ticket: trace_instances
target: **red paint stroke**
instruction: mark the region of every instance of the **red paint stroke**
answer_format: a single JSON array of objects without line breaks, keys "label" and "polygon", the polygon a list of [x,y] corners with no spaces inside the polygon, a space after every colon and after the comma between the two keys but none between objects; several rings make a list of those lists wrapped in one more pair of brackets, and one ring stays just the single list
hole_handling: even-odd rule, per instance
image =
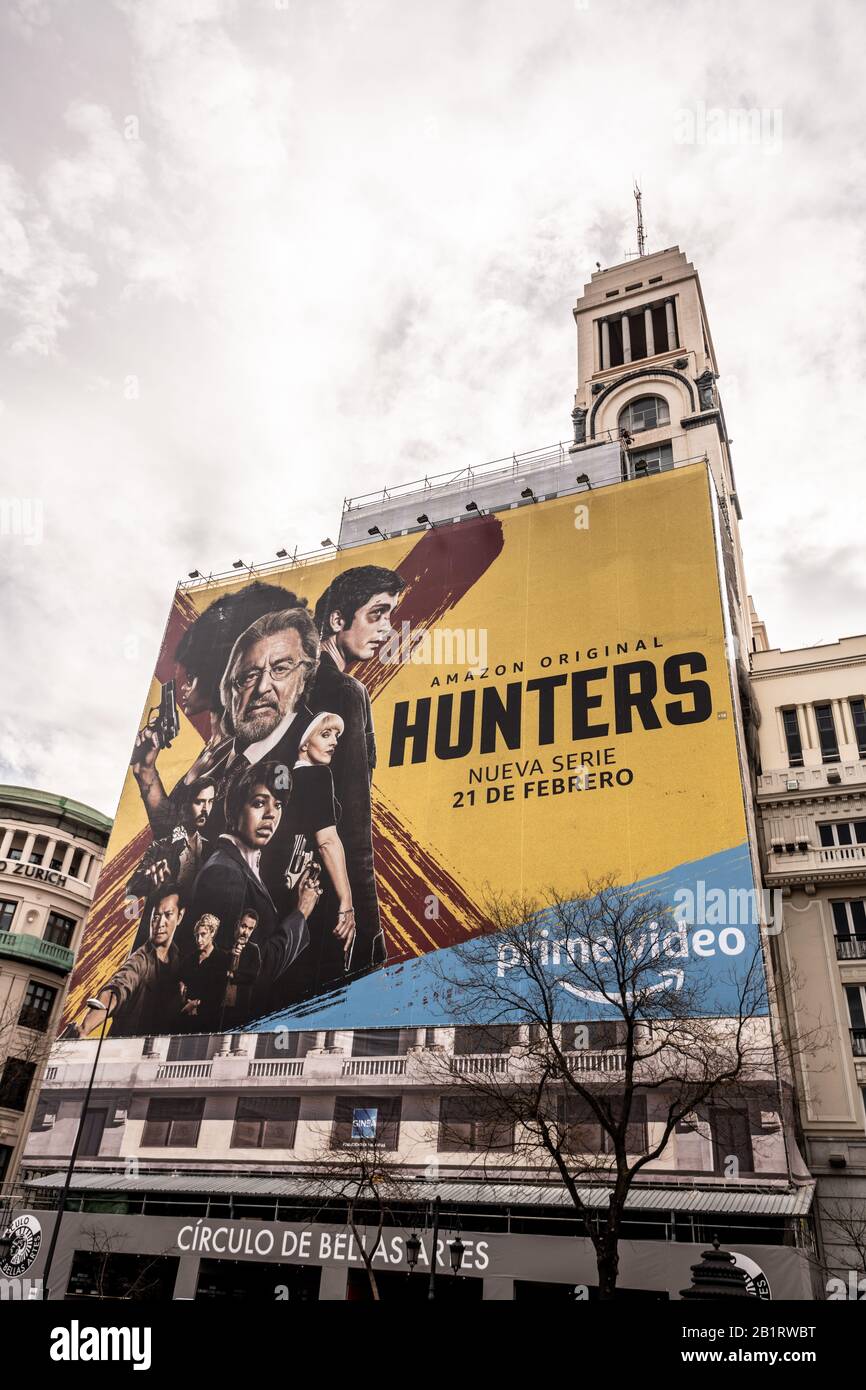
[{"label": "red paint stroke", "polygon": [[80,1015],[85,999],[94,995],[126,957],[138,925],[137,920],[132,923],[126,913],[130,901],[125,890],[128,880],[152,840],[151,830],[147,828],[138,833],[116,856],[103,865],[88,915],[67,996],[63,1021],[64,1025]]},{"label": "red paint stroke", "polygon": [[[487,920],[446,867],[431,853],[419,846],[417,839],[405,826],[399,814],[379,797],[373,805],[373,836],[379,900],[385,927],[388,965],[395,964],[462,941],[486,928]],[[430,920],[424,913],[433,895],[438,915]]]},{"label": "red paint stroke", "polygon": [[[501,522],[497,516],[490,515],[427,531],[399,565],[398,571],[407,584],[392,615],[392,621],[399,631],[402,622],[409,622],[413,635],[433,626],[464,597],[492,565],[503,549],[504,540]],[[350,672],[366,686],[373,701],[401,669],[399,662],[382,662],[377,658],[350,666]]]}]

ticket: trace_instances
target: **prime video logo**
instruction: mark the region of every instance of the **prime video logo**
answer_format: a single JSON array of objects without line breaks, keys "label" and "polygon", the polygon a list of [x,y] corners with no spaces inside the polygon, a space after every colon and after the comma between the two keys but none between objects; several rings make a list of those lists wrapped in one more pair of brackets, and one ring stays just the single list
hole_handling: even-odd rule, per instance
[{"label": "prime video logo", "polygon": [[152,1329],[147,1326],[117,1327],[107,1326],[97,1327],[81,1326],[77,1320],[73,1320],[68,1327],[55,1327],[51,1333],[50,1358],[58,1362],[121,1361],[132,1362],[135,1371],[149,1370],[151,1366],[151,1347]]},{"label": "prime video logo", "polygon": [[487,668],[488,636],[487,629],[461,628],[424,628],[413,630],[409,621],[404,621],[380,647],[378,653],[379,660],[385,664],[404,664],[454,666],[466,666],[478,675]]},{"label": "prime video logo", "polygon": [[[693,956],[705,959],[721,956],[734,957],[742,955],[747,948],[747,936],[743,928],[760,928],[769,934],[779,933],[782,922],[782,895],[780,890],[769,890],[708,888],[704,880],[698,880],[694,888],[679,889],[674,894],[670,920],[650,922],[626,944],[635,960],[656,959],[669,971],[676,988],[682,988],[682,971],[670,963]],[[553,968],[579,960],[584,965],[614,961],[616,946],[611,938],[600,935],[592,941],[584,935],[577,940],[555,940],[545,928],[539,932],[535,953],[540,967]],[[521,953],[513,943],[503,942],[498,949],[497,978],[521,963]]]}]

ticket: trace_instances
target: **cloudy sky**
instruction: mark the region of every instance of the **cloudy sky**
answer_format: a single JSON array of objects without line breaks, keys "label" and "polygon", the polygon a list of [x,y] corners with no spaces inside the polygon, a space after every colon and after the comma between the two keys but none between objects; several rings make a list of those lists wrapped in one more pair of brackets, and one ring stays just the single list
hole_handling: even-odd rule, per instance
[{"label": "cloudy sky", "polygon": [[[678,243],[699,267],[714,336],[742,506],[749,583],[774,645],[791,646],[866,631],[860,419],[863,372],[865,10],[858,3],[640,0],[67,0],[5,0],[0,21],[0,452],[3,468],[3,654],[0,696],[0,779],[69,794],[112,814],[176,578],[315,544],[338,526],[343,495],[568,439],[575,375],[572,305],[597,261],[612,265],[634,246],[632,177],[642,180],[650,250]],[[761,111],[761,140],[738,139],[738,110]]]}]

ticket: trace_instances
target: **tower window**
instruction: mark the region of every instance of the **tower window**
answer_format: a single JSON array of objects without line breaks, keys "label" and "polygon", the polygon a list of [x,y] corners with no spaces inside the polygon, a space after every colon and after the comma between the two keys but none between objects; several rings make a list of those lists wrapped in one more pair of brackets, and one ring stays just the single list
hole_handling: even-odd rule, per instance
[{"label": "tower window", "polygon": [[650,395],[638,398],[630,402],[620,413],[618,422],[620,431],[624,429],[632,434],[661,427],[670,424],[670,412],[667,402],[659,396]]},{"label": "tower window", "polygon": [[598,357],[601,371],[667,352],[679,346],[677,329],[675,300],[671,299],[654,304],[644,305],[617,315],[597,320],[598,344]]},{"label": "tower window", "polygon": [[673,469],[672,445],[668,442],[643,449],[634,449],[629,452],[627,465],[629,478],[637,478]]},{"label": "tower window", "polygon": [[803,754],[802,741],[797,712],[793,707],[782,711],[783,725],[787,747],[789,767],[803,767]]},{"label": "tower window", "polygon": [[852,717],[858,751],[861,758],[866,758],[866,700],[860,697],[850,699],[849,703]]}]

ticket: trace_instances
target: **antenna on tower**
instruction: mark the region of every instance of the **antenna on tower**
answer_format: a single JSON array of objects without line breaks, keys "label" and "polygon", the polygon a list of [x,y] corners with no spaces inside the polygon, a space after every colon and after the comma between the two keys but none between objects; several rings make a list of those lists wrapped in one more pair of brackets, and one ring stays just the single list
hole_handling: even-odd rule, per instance
[{"label": "antenna on tower", "polygon": [[642,212],[642,192],[636,180],[634,186],[634,196],[636,204],[637,216],[637,234],[638,256],[642,257],[646,255],[646,237]]}]

